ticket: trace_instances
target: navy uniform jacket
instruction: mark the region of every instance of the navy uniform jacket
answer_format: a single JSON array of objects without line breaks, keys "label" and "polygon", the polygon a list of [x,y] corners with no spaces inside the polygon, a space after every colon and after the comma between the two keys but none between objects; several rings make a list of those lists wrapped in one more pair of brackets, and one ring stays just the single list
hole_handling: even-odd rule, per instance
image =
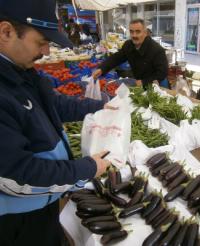
[{"label": "navy uniform jacket", "polygon": [[69,121],[83,120],[85,114],[101,109],[103,106],[103,102],[90,99],[82,100],[78,100],[70,98],[64,95],[56,95],[50,86],[50,82],[45,79],[40,77],[34,69],[23,70],[18,68],[4,58],[0,57],[0,215],[11,213],[27,212],[32,210],[39,209],[58,199],[61,195],[66,190],[79,180],[81,180],[93,178],[96,172],[96,162],[88,156],[78,160],[70,160],[70,151],[67,142],[67,137],[64,132],[62,126],[62,122]]},{"label": "navy uniform jacket", "polygon": [[142,80],[143,86],[145,86],[150,83],[156,80],[160,82],[166,78],[168,73],[168,63],[165,51],[161,46],[150,37],[146,37],[142,45],[141,45],[140,49],[136,49],[134,44],[133,44],[132,40],[127,40],[119,51],[112,55],[104,62],[100,66],[104,74],[124,62],[128,61],[130,65],[135,79]]}]

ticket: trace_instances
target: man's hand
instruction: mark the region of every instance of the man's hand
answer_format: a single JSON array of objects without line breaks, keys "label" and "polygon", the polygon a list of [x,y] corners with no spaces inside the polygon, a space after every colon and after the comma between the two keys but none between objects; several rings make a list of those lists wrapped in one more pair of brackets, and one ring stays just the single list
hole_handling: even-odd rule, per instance
[{"label": "man's hand", "polygon": [[90,157],[93,158],[96,163],[97,169],[97,171],[95,177],[97,177],[101,175],[106,171],[107,167],[111,165],[111,162],[107,160],[100,158],[104,155],[109,151],[103,151],[103,152],[96,154]]},{"label": "man's hand", "polygon": [[102,70],[100,69],[98,69],[94,71],[92,75],[93,78],[96,79],[100,76],[102,75]]},{"label": "man's hand", "polygon": [[141,87],[142,85],[142,80],[137,80],[135,81],[136,85],[137,86]]},{"label": "man's hand", "polygon": [[120,108],[111,106],[107,103],[105,104],[104,105],[104,109],[116,110]]}]

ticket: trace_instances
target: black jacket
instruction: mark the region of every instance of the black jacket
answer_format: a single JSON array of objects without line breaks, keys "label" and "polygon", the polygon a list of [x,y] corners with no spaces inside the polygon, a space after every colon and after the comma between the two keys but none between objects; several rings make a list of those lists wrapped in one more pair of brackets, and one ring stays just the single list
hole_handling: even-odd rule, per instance
[{"label": "black jacket", "polygon": [[165,51],[161,46],[150,37],[146,37],[142,45],[139,50],[136,49],[134,44],[133,44],[132,40],[127,40],[119,51],[111,56],[104,62],[100,66],[104,74],[106,73],[115,67],[126,61],[128,61],[132,69],[135,79],[142,80],[144,86],[148,84],[154,82],[152,81],[157,80],[160,82],[167,77],[168,69],[168,63]]}]

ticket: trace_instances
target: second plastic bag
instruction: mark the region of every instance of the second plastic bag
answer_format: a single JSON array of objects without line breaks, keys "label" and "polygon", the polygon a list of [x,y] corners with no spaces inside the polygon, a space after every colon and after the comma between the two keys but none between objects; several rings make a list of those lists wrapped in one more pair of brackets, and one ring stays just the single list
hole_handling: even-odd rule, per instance
[{"label": "second plastic bag", "polygon": [[117,110],[104,109],[96,112],[96,113],[87,115],[84,120],[81,135],[81,147],[83,156],[92,155],[100,152],[104,150],[110,151],[110,154],[105,158],[111,161],[113,165],[117,166],[119,168],[126,163],[130,141],[131,127],[131,117],[132,107],[130,103],[129,90],[123,83],[118,89],[116,97],[112,99],[109,103],[110,106],[118,107]]}]

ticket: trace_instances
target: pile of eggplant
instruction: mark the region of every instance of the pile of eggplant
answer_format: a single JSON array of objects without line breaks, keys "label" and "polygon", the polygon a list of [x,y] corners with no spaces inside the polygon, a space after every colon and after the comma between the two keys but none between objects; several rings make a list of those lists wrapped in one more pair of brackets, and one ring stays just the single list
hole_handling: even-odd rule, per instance
[{"label": "pile of eggplant", "polygon": [[[101,238],[101,243],[104,245],[110,245],[121,240],[125,239],[130,231],[125,230],[121,224],[118,220],[118,218],[125,218],[141,211],[140,205],[138,207],[137,204],[140,204],[145,194],[147,185],[148,177],[141,173],[136,176],[136,169],[131,167],[130,167],[132,175],[129,181],[122,182],[120,171],[113,167],[109,167],[111,168],[107,171],[107,175],[104,184],[99,177],[92,180],[95,189],[94,191],[86,190],[80,190],[72,193],[70,197],[77,205],[77,209],[76,214],[82,221],[81,223],[86,227],[93,233],[104,235]],[[119,196],[120,193],[125,193],[130,198],[126,200]]]},{"label": "pile of eggplant", "polygon": [[157,228],[145,239],[142,245],[143,246],[193,246],[197,246],[200,244],[200,240],[198,236],[199,234],[199,226],[197,222],[195,220],[189,219],[190,220],[180,222],[178,221],[172,222],[168,222]]},{"label": "pile of eggplant", "polygon": [[176,162],[171,162],[167,157],[165,153],[159,153],[150,158],[145,164],[149,167],[150,171],[153,176],[157,176],[160,181],[161,181],[163,186],[167,188],[168,192],[166,196],[165,195],[164,200],[168,202],[171,201],[182,194],[190,179],[191,179],[190,175],[186,173],[183,167],[180,163]]},{"label": "pile of eggplant", "polygon": [[115,214],[115,208],[108,200],[104,199],[99,195],[96,195],[95,191],[85,190],[86,189],[71,193],[71,200],[77,203],[77,209],[76,214],[81,220],[82,225],[89,229],[93,233],[102,235],[101,240],[102,245],[111,245],[115,243],[125,239],[128,235],[129,231],[125,230],[122,225],[118,220]]},{"label": "pile of eggplant", "polygon": [[173,163],[168,159],[165,153],[159,153],[150,158],[146,163],[149,167],[152,175],[157,177],[162,183],[162,185],[168,189],[168,192],[163,199],[167,202],[174,200],[176,197],[180,197],[184,200],[186,200],[189,209],[192,214],[200,213],[200,174],[194,178],[187,173],[186,172],[181,164],[177,162]]},{"label": "pile of eggplant", "polygon": [[163,200],[162,195],[156,192],[152,192],[151,194],[146,197],[143,201],[144,206],[141,210],[141,215],[145,220],[147,224],[151,225],[154,230],[144,241],[142,245],[145,246],[152,246],[156,245],[161,246],[192,246],[199,245],[200,242],[198,237],[199,233],[199,223],[192,218],[188,220],[184,221],[184,220],[180,222],[178,217],[179,213],[174,210],[176,209],[171,209],[167,208],[166,202]]}]

